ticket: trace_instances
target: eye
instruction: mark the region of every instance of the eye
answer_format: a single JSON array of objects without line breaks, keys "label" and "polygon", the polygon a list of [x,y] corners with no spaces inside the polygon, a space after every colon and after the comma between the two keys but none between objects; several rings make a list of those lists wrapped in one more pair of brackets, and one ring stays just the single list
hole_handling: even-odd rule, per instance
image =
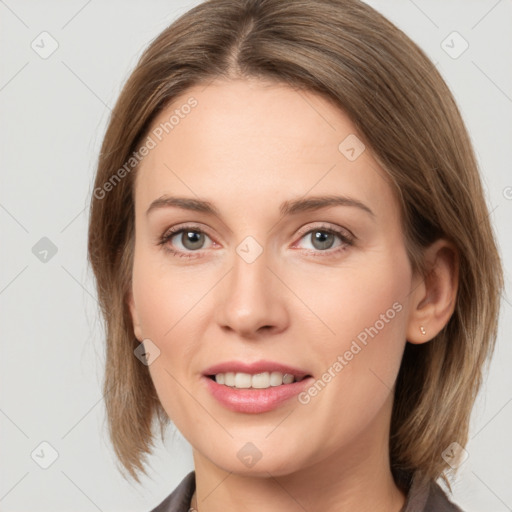
[{"label": "eye", "polygon": [[[200,251],[209,247],[204,245],[207,238],[213,243],[208,235],[199,226],[193,225],[191,226],[179,226],[168,229],[161,237],[158,242],[165,250],[174,255],[179,257],[190,258],[201,257]],[[324,255],[330,255],[346,249],[354,243],[355,236],[347,230],[325,226],[320,226],[302,233],[300,240],[309,240],[312,247],[306,247],[305,250],[315,256]]]},{"label": "eye", "polygon": [[205,240],[210,238],[199,226],[183,226],[181,227],[174,227],[167,230],[159,240],[159,245],[161,245],[167,250],[173,254],[182,257],[194,257],[197,255],[191,254],[187,254],[187,252],[197,252],[208,247],[204,247]]},{"label": "eye", "polygon": [[[349,246],[353,245],[355,237],[348,231],[330,227],[320,226],[306,232],[301,238],[301,240],[305,240],[310,242],[311,247],[306,247],[307,250],[313,253],[327,253],[331,254],[345,249]],[[337,239],[338,241],[336,246]]]}]

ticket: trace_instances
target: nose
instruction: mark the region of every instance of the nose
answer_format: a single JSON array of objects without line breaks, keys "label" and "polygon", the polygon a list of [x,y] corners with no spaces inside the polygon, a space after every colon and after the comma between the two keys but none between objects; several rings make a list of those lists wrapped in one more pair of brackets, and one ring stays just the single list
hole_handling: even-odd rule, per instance
[{"label": "nose", "polygon": [[262,335],[279,333],[287,328],[289,321],[289,316],[286,304],[286,288],[275,269],[279,267],[270,263],[267,253],[264,251],[256,260],[249,263],[235,252],[233,267],[223,282],[217,302],[217,321],[222,329],[233,331],[241,337],[252,339],[259,339]]}]

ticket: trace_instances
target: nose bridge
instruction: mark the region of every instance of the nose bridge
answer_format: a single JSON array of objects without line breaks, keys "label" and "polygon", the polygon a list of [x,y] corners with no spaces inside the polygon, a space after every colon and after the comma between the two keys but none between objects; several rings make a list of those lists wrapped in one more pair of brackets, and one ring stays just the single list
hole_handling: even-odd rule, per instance
[{"label": "nose bridge", "polygon": [[223,290],[223,298],[219,301],[218,318],[219,324],[224,327],[228,327],[243,336],[250,336],[255,334],[263,327],[277,331],[285,327],[287,320],[287,316],[283,293],[280,284],[268,266],[272,266],[271,255],[253,240],[245,240],[237,246],[233,259],[233,267],[227,278],[227,283]]}]

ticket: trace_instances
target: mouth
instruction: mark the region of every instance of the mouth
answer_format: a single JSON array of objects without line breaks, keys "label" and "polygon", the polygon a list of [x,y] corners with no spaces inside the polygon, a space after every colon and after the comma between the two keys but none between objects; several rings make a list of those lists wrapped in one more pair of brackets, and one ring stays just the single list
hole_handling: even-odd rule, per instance
[{"label": "mouth", "polygon": [[313,381],[312,374],[304,370],[269,361],[261,361],[250,364],[233,361],[213,366],[204,371],[202,376],[209,392],[221,405],[235,412],[248,413],[261,413],[270,411],[280,406],[305,389]]}]

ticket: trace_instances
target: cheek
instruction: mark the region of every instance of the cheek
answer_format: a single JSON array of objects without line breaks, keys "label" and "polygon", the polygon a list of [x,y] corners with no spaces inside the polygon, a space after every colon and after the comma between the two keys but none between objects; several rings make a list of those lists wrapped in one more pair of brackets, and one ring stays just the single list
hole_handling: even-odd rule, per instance
[{"label": "cheek", "polygon": [[337,352],[353,339],[358,339],[364,344],[365,339],[372,339],[378,335],[382,342],[386,339],[402,339],[399,334],[404,332],[406,316],[405,312],[411,278],[408,261],[405,251],[396,250],[381,253],[349,265],[341,265],[337,268],[314,268],[305,273],[303,269],[290,276],[289,281],[297,297],[302,297],[309,310],[309,315],[301,317],[294,316],[296,321],[307,321],[313,329],[315,325],[322,334],[322,346],[330,348],[322,351],[326,353]]},{"label": "cheek", "polygon": [[132,279],[133,292],[137,311],[144,337],[165,342],[171,339],[174,332],[181,322],[190,314],[194,314],[194,304],[197,304],[208,285],[207,275],[198,275],[189,269],[172,269],[161,253],[150,249],[140,248],[135,251]]},{"label": "cheek", "polygon": [[[187,323],[187,312],[191,307],[181,294],[179,286],[172,288],[166,287],[166,281],[148,273],[145,279],[134,280],[134,293],[138,300],[138,311],[144,338],[149,338],[159,350],[159,355],[148,367],[157,395],[164,409],[168,415],[181,431],[187,432],[187,425],[182,425],[180,412],[190,408],[190,397],[187,392],[189,378],[187,361],[189,357],[188,336],[195,337],[191,323]],[[201,411],[195,411],[199,418]]]},{"label": "cheek", "polygon": [[[304,396],[304,402],[311,398],[311,404],[316,401],[319,409],[326,408],[325,412],[327,416],[335,410],[343,417],[347,410],[359,411],[361,423],[365,422],[379,410],[388,398],[399,370],[406,339],[407,304],[410,282],[410,268],[405,251],[395,250],[378,255],[350,268],[329,269],[328,275],[311,275],[307,281],[297,279],[295,286],[300,287],[302,296],[309,297],[308,305],[318,318],[311,317],[308,339],[312,341],[319,364],[316,377],[322,381],[316,386],[321,392],[312,389],[310,397]],[[323,335],[313,335],[315,329]],[[323,395],[320,401],[313,397]]]},{"label": "cheek", "polygon": [[166,411],[180,411],[190,406],[190,397],[185,390],[192,377],[190,362],[204,337],[200,333],[204,326],[197,318],[204,317],[204,309],[209,300],[204,300],[206,294],[218,279],[214,272],[209,275],[184,269],[171,269],[162,258],[157,259],[151,252],[141,250],[135,256],[132,281],[134,298],[143,338],[149,339],[159,349],[159,355],[149,366],[149,371],[160,400]]}]

